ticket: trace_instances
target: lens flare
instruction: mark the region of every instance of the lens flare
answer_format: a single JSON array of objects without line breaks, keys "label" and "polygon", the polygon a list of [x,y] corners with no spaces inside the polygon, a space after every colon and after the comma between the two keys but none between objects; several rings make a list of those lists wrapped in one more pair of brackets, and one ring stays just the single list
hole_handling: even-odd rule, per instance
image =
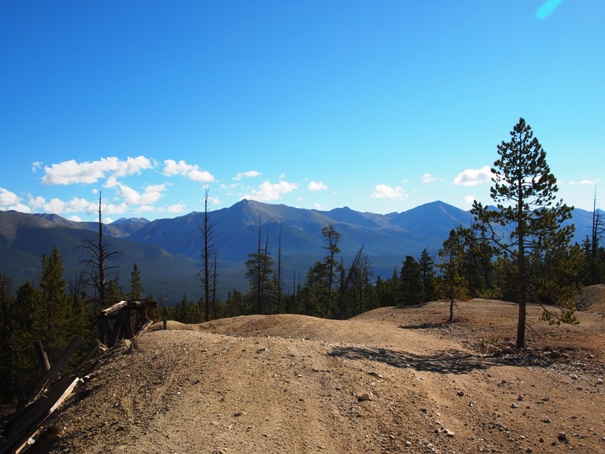
[{"label": "lens flare", "polygon": [[557,7],[564,0],[548,0],[537,10],[536,15],[537,19],[542,20],[549,16]]}]

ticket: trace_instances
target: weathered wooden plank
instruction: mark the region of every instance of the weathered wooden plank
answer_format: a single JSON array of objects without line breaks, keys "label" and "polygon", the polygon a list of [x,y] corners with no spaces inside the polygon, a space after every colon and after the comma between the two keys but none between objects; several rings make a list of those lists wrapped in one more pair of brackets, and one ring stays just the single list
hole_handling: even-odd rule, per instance
[{"label": "weathered wooden plank", "polygon": [[124,320],[126,316],[126,311],[120,311],[117,317],[113,327],[113,332],[108,345],[109,347],[113,347],[116,345],[117,341],[120,337],[120,335],[123,331],[123,326]]},{"label": "weathered wooden plank", "polygon": [[128,339],[130,339],[134,337],[134,331],[132,325],[132,311],[130,310],[125,310],[125,315],[124,319],[122,323],[122,337]]},{"label": "weathered wooden plank", "polygon": [[63,351],[57,360],[43,377],[39,381],[36,386],[31,392],[27,399],[21,407],[21,408],[25,407],[35,400],[55,379],[76,350],[81,344],[83,340],[82,336],[75,336],[65,349]]},{"label": "weathered wooden plank", "polygon": [[66,389],[61,393],[59,397],[48,411],[48,415],[49,414],[53,413],[57,408],[61,406],[66,399],[70,396],[74,389],[81,380],[76,376]]},{"label": "weathered wooden plank", "polygon": [[110,325],[106,317],[98,316],[99,335],[99,339],[105,343],[109,343],[109,341],[113,336],[113,330]]},{"label": "weathered wooden plank", "polygon": [[137,336],[143,333],[154,323],[153,320],[149,319],[148,318],[145,322],[137,332],[136,332],[135,336]]},{"label": "weathered wooden plank", "polygon": [[27,442],[38,430],[51,413],[57,409],[72,392],[80,379],[76,377],[68,377],[54,384],[45,395],[38,399],[19,413],[18,412],[5,427],[5,435],[7,439],[7,443],[0,448],[0,454],[16,453],[25,448]]},{"label": "weathered wooden plank", "polygon": [[132,308],[157,308],[157,302],[153,301],[141,300],[143,301],[137,300],[133,300],[129,301],[129,307]]},{"label": "weathered wooden plank", "polygon": [[124,308],[128,306],[128,301],[123,300],[104,310],[100,311],[100,315],[106,317],[118,312],[119,311]]},{"label": "weathered wooden plank", "polygon": [[107,351],[109,348],[102,342],[98,339],[95,341],[98,347],[99,351],[103,353]]},{"label": "weathered wooden plank", "polygon": [[146,308],[137,308],[133,310],[137,311],[136,312],[136,316],[134,318],[134,323],[132,323],[133,330],[133,334],[132,337],[136,336],[136,334],[147,320],[147,317],[146,312],[147,312]]},{"label": "weathered wooden plank", "polygon": [[60,426],[55,425],[49,427],[41,434],[37,438],[34,443],[23,451],[22,450],[23,454],[42,454],[47,453],[49,449],[55,444],[63,430]]},{"label": "weathered wooden plank", "polygon": [[98,353],[104,353],[109,348],[102,343],[102,342],[97,339],[95,344],[88,354],[86,356],[74,370],[73,373],[80,376],[85,375],[90,372],[82,372],[87,371],[94,367],[93,365],[89,364],[90,361],[93,356]]},{"label": "weathered wooden plank", "polygon": [[110,307],[100,311],[100,315],[105,317],[109,317],[114,316],[120,311],[124,309],[147,308],[156,308],[158,304],[154,301],[127,300],[123,300],[115,304]]},{"label": "weathered wooden plank", "polygon": [[40,340],[35,340],[33,344],[37,359],[40,366],[40,376],[43,376],[50,368],[50,364],[46,353],[44,349]]}]

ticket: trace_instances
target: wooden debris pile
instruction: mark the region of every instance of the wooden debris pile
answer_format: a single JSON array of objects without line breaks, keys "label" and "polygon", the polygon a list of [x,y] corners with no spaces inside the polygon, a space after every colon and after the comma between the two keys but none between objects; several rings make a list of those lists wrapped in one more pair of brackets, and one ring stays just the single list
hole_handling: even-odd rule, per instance
[{"label": "wooden debris pile", "polygon": [[66,365],[83,342],[82,336],[76,336],[65,349],[55,363],[51,367],[40,342],[36,341],[33,346],[40,365],[41,378],[25,400],[19,404],[15,412],[7,423],[0,431],[0,454],[14,454],[18,453],[31,454],[45,453],[55,443],[63,428],[56,426],[42,427],[51,414],[72,394],[78,383],[85,382],[91,377],[100,364],[100,360],[92,360],[95,355],[112,347],[121,339],[131,339],[147,330],[155,320],[156,303],[152,301],[122,301],[100,312],[98,317],[99,327],[99,337],[94,347],[75,370],[69,373],[61,375]]}]

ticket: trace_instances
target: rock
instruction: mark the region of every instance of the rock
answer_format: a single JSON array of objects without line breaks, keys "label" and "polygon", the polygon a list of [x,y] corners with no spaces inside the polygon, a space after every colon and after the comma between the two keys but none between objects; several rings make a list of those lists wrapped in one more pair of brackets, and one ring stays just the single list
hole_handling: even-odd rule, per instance
[{"label": "rock", "polygon": [[516,403],[512,403],[511,406],[511,408],[519,408],[519,405]]},{"label": "rock", "polygon": [[455,435],[456,434],[452,431],[448,429],[445,429],[444,431],[447,437],[454,437]]},{"label": "rock", "polygon": [[565,442],[567,440],[567,436],[565,432],[559,432],[558,436],[557,434],[557,439],[561,442]]},{"label": "rock", "polygon": [[460,391],[457,391],[457,396],[461,396],[460,397],[464,396],[464,392],[462,390],[458,390]]},{"label": "rock", "polygon": [[358,400],[359,402],[370,401],[372,400],[371,395],[367,393],[363,393],[358,396]]}]

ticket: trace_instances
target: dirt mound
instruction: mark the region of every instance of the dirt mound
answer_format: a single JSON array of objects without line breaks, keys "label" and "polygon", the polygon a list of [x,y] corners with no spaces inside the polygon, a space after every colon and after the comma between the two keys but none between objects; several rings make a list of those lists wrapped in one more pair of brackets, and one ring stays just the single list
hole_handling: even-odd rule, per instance
[{"label": "dirt mound", "polygon": [[528,342],[531,347],[519,355],[510,346],[516,319],[516,305],[491,301],[475,300],[457,305],[455,325],[446,324],[447,304],[439,302],[416,308],[382,308],[343,322],[291,315],[237,317],[198,325],[168,324],[168,331],[157,325],[154,330],[107,353],[98,374],[83,386],[54,417],[54,422],[65,427],[63,438],[53,452],[92,453],[108,452],[149,453],[321,452],[326,453],[375,452],[445,453],[454,452],[551,452],[555,449],[575,449],[581,452],[605,452],[605,392],[603,382],[603,319],[597,314],[579,313],[580,326],[550,326],[540,320],[541,308],[528,308]]},{"label": "dirt mound", "polygon": [[582,293],[577,297],[576,301],[577,307],[581,310],[585,311],[605,313],[605,285],[601,284],[585,287]]}]

